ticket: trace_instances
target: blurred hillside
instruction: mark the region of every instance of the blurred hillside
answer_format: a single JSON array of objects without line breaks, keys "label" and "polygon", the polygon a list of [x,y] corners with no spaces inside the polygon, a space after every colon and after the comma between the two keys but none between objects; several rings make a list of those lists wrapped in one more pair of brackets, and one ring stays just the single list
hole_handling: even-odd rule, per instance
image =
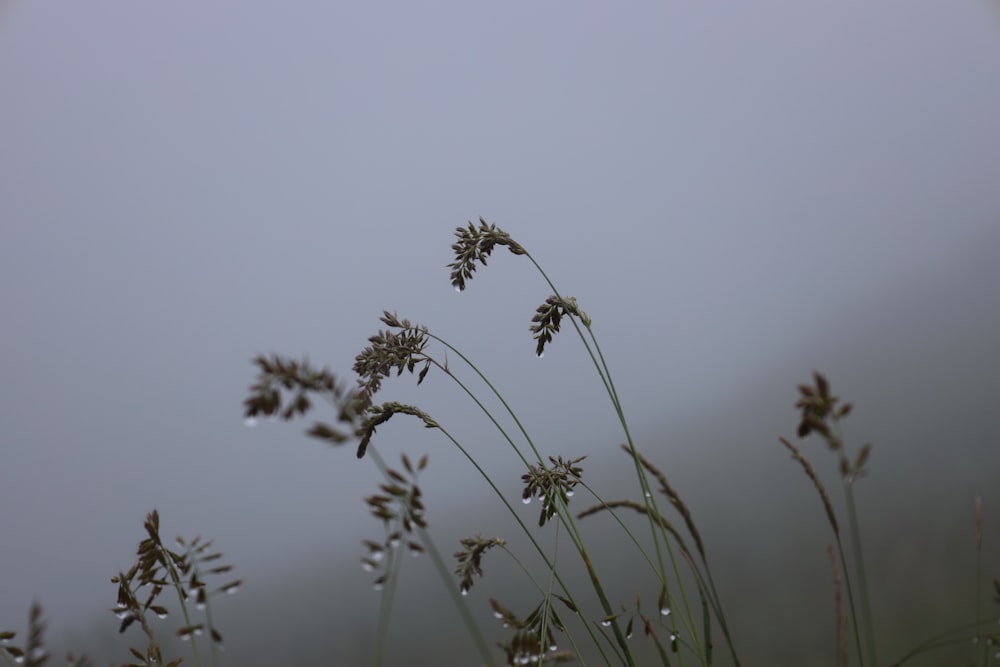
[{"label": "blurred hillside", "polygon": [[[933,268],[815,324],[814,334],[779,358],[762,359],[757,377],[719,388],[715,401],[666,424],[651,414],[633,417],[639,447],[662,467],[693,512],[701,530],[744,664],[812,664],[833,654],[834,636],[831,578],[825,550],[831,534],[811,485],[775,438],[795,433],[795,387],[816,368],[827,374],[836,393],[857,406],[843,433],[851,448],[874,442],[870,474],[857,485],[877,626],[883,632],[881,658],[887,662],[927,635],[973,620],[973,497],[981,494],[986,505],[986,576],[1000,576],[1000,501],[997,433],[1000,321],[1000,233],[987,233],[957,262]],[[284,574],[269,581],[250,581],[240,595],[220,601],[215,616],[227,636],[226,665],[361,665],[371,658],[378,598],[356,558],[317,553],[289,558]],[[476,656],[426,559],[406,562],[387,665],[477,664]],[[460,537],[477,533],[512,537],[510,521],[467,478],[459,488],[428,490],[429,517],[443,551],[450,553]],[[627,605],[639,589],[651,603],[656,593],[610,520],[590,519],[594,561]],[[526,609],[535,602],[499,552],[486,561],[487,575],[468,598],[488,629],[496,629],[486,601],[495,595],[514,608]],[[629,461],[609,442],[596,444],[584,464],[586,477],[609,497],[632,495]],[[63,640],[106,663],[109,648],[139,636],[112,637],[113,619],[101,616]],[[819,442],[802,445],[838,502],[841,498],[833,457]],[[315,529],[329,532],[340,554],[362,554],[360,539],[376,534],[339,534],[336,519]],[[339,451],[343,461],[331,470],[331,484],[358,463]],[[948,653],[937,653],[908,664],[939,665]],[[568,572],[576,568],[566,547],[561,556]],[[366,512],[360,502],[339,512]],[[112,602],[110,586],[107,601],[95,601],[95,610]],[[537,507],[524,509],[530,524]],[[574,454],[571,445],[552,453]],[[291,428],[279,438],[299,437]],[[827,277],[796,276],[800,281]],[[950,657],[963,658],[964,647]]]}]

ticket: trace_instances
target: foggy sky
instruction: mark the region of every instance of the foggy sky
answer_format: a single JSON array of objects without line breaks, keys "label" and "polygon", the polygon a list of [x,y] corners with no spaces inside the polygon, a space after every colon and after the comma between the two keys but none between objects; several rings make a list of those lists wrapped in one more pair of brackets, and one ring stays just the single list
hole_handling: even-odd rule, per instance
[{"label": "foggy sky", "polygon": [[[243,426],[240,403],[254,374],[248,359],[262,351],[304,355],[345,375],[384,308],[427,325],[483,363],[536,430],[560,442],[620,437],[576,342],[567,336],[537,360],[528,321],[549,290],[523,259],[499,252],[460,296],[448,284],[452,228],[483,216],[510,232],[593,318],[631,419],[647,432],[755,378],[818,329],[856,328],[836,315],[940,271],[955,272],[1000,223],[1000,10],[992,3],[837,2],[653,3],[545,2],[483,3],[33,2],[10,0],[0,6],[0,411],[0,628],[21,628],[32,598],[45,603],[55,631],[114,603],[109,577],[129,565],[145,513],[158,507],[167,533],[211,536],[249,581],[268,581],[336,544],[329,558],[354,560],[366,517],[360,498],[373,487],[374,471],[304,438],[296,425]],[[445,412],[459,396],[443,379],[431,378],[418,400]],[[467,409],[448,415],[457,430],[475,438],[482,423]]]}]

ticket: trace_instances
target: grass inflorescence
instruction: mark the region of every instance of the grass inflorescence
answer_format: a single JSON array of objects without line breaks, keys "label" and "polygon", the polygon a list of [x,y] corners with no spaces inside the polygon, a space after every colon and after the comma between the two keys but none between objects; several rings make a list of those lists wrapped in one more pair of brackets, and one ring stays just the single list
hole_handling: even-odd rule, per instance
[{"label": "grass inflorescence", "polygon": [[[207,583],[233,571],[233,566],[221,563],[222,554],[212,549],[212,543],[198,537],[188,540],[178,536],[176,550],[167,547],[160,538],[159,513],[155,510],[148,514],[143,524],[146,536],[138,545],[135,564],[125,572],[120,572],[110,579],[117,591],[116,603],[111,610],[117,620],[119,634],[138,626],[144,638],[141,647],[132,646],[128,650],[133,660],[121,667],[178,667],[186,659],[168,655],[163,648],[163,638],[189,644],[193,665],[218,667],[221,663],[218,652],[223,646],[223,636],[212,619],[211,598],[218,594],[234,594],[242,584],[241,580],[226,580],[219,585]],[[11,631],[0,632],[0,664],[15,664],[27,667],[40,667],[49,663],[51,656],[45,647],[41,605],[35,603],[31,608],[26,645],[20,646],[12,643],[18,633]],[[93,663],[85,656],[76,657],[71,653],[65,657],[68,667],[93,667]],[[161,631],[161,621],[176,613],[180,609],[181,623],[171,630]],[[199,649],[201,635],[207,635],[211,657],[206,659]],[[160,596],[165,593],[177,595],[177,609]]]},{"label": "grass inflorescence", "polygon": [[[713,573],[709,550],[692,510],[658,464],[643,454],[635,441],[607,361],[594,331],[593,321],[574,297],[562,294],[532,255],[506,232],[483,220],[456,229],[449,277],[453,288],[462,293],[498,247],[530,262],[550,292],[531,315],[529,328],[538,358],[569,325],[580,341],[622,434],[619,446],[634,482],[632,495],[607,498],[585,455],[543,449],[501,391],[460,347],[426,327],[383,310],[380,327],[353,360],[354,381],[344,381],[328,369],[276,354],[256,356],[257,377],[242,405],[248,425],[263,416],[288,421],[309,415],[319,401],[333,408],[332,419],[313,421],[305,433],[331,446],[354,445],[357,458],[372,462],[383,479],[364,502],[381,529],[378,537],[361,539],[361,562],[381,600],[374,641],[374,665],[384,665],[393,639],[390,626],[405,554],[429,559],[483,664],[518,666],[575,662],[592,665],[743,665],[743,657],[733,629],[741,619],[731,614]],[[983,502],[976,498],[974,519],[976,592],[972,620],[921,641],[891,662],[882,661],[854,486],[863,478],[874,452],[869,443],[852,452],[841,427],[853,408],[834,394],[825,375],[815,372],[810,383],[798,386],[796,438],[778,438],[814,488],[832,537],[826,546],[831,575],[818,585],[830,586],[832,664],[874,667],[905,665],[917,656],[966,644],[966,664],[981,667],[999,665],[997,615],[983,599]],[[112,610],[121,633],[138,627],[143,642],[129,649],[133,667],[221,664],[223,637],[212,618],[211,597],[236,591],[240,585],[207,540],[178,538],[173,548],[161,540],[157,511],[147,515],[134,566],[111,578],[118,594]],[[462,456],[509,518],[510,536],[485,537],[479,532],[459,540],[458,549],[440,546],[432,532],[421,479],[430,462],[428,455],[400,454],[398,465],[387,462],[378,448],[378,428],[396,416],[435,431]],[[414,405],[382,398],[389,380],[408,373],[420,386],[432,371],[452,381],[520,461],[520,498],[448,429],[447,422]],[[619,590],[594,558],[590,516],[608,516],[643,568],[636,573],[646,581],[638,589]],[[0,631],[0,664],[37,667],[48,663],[41,606],[31,608],[25,644],[16,644],[17,632]],[[480,600],[479,586],[496,558],[509,559],[535,596],[531,604],[506,599],[511,581]],[[819,439],[834,456],[846,517],[838,516],[838,504],[805,451],[807,438]],[[163,639],[189,643],[189,656],[168,655]],[[525,522],[516,506],[535,502],[538,522]],[[482,625],[476,606],[490,610],[497,625]],[[68,654],[69,667],[93,667],[89,659]],[[161,618],[180,615],[174,629],[163,632]],[[993,603],[1000,603],[1000,580],[993,580]]]},{"label": "grass inflorescence", "polygon": [[[551,292],[535,310],[529,325],[538,358],[569,323],[578,337],[610,404],[610,416],[620,424],[623,450],[633,464],[636,495],[632,498],[603,498],[582,455],[542,450],[501,391],[457,345],[422,326],[384,310],[382,325],[355,359],[353,389],[336,379],[330,371],[276,356],[255,359],[260,375],[244,405],[246,417],[279,416],[286,420],[308,411],[310,394],[321,394],[335,409],[338,423],[315,422],[307,433],[334,446],[356,440],[358,458],[372,458],[384,477],[379,493],[366,500],[387,536],[379,541],[365,540],[364,566],[375,572],[382,599],[375,664],[384,662],[399,548],[430,555],[486,665],[538,665],[575,659],[591,664],[638,665],[635,635],[642,634],[653,646],[657,662],[664,665],[743,664],[721,591],[717,588],[706,546],[693,512],[659,467],[641,453],[633,437],[609,366],[594,331],[593,321],[574,297],[563,295],[531,254],[507,232],[482,219],[456,229],[450,273],[451,286],[462,293],[498,247],[530,262]],[[836,664],[875,667],[879,663],[877,627],[872,613],[859,514],[852,489],[864,475],[873,450],[867,443],[851,455],[840,428],[853,409],[832,393],[826,377],[816,372],[810,384],[801,384],[796,408],[802,413],[796,432],[799,441],[818,436],[836,456],[847,521],[838,518],[834,502],[802,447],[787,438],[779,438],[814,486],[831,529],[832,604],[835,612]],[[463,537],[454,568],[446,568],[431,534],[414,473],[429,463],[425,454],[416,467],[403,455],[403,472],[388,467],[377,452],[376,428],[398,414],[413,417],[458,449],[510,517],[510,529],[524,538],[530,553],[514,553],[505,538]],[[452,380],[523,463],[521,502],[539,501],[538,525],[526,524],[499,483],[476,456],[448,431],[444,421],[413,406],[379,399],[387,379],[409,373],[419,386],[432,370]],[[608,513],[647,568],[648,589],[656,591],[656,612],[645,612],[643,591],[610,591],[591,555],[585,518]],[[537,604],[522,617],[495,597],[487,602],[509,636],[490,647],[471,610],[473,589],[493,557],[510,557],[536,592]],[[893,664],[903,664],[914,656],[971,636],[981,647],[995,640],[983,631],[996,618],[984,615],[977,597],[975,622],[919,644]],[[566,544],[586,576],[569,580],[558,548]],[[990,665],[998,659],[985,649],[971,664]],[[576,494],[586,496],[582,509],[569,510]],[[981,535],[981,508],[977,516],[977,535]],[[457,358],[468,374],[455,367]]]}]

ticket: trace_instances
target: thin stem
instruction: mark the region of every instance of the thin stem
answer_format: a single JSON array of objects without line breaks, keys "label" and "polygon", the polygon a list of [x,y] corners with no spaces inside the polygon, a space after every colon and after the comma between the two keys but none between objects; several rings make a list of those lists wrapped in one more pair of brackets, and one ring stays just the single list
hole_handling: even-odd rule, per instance
[{"label": "thin stem", "polygon": [[209,639],[209,643],[211,650],[212,662],[213,666],[218,667],[218,651],[214,637],[211,634],[215,627],[212,619],[211,607],[208,594],[205,598],[205,610],[206,624],[210,634]]},{"label": "thin stem", "polygon": [[[547,590],[534,576],[534,575],[520,559],[505,545],[499,546],[514,562],[519,567],[535,588],[540,593],[548,598],[552,597],[552,582],[559,582],[555,574],[555,569],[550,570],[550,584]],[[566,629],[564,633],[574,650],[574,652],[581,665],[585,667],[586,662],[583,658],[579,648],[570,632]]]},{"label": "thin stem", "polygon": [[[416,527],[421,537],[422,545],[429,555],[438,573],[458,610],[484,661],[493,667],[497,667],[493,657],[476,623],[454,584],[451,574],[446,565],[428,531],[418,525]],[[370,446],[368,450],[383,476],[391,480],[385,462],[374,448]]]},{"label": "thin stem", "polygon": [[[625,415],[607,364],[596,338],[590,327],[586,327],[593,345],[592,349],[574,316],[569,318],[585,348],[604,386],[618,417],[634,460],[636,472],[645,503],[651,511],[647,515],[658,563],[661,570],[661,581],[665,583],[667,579],[660,543],[661,538],[670,558],[672,569],[680,590],[685,613],[693,626],[693,613],[684,588],[676,558],[665,534],[659,532],[652,515],[660,516],[654,495],[651,490],[647,476],[641,466],[635,445],[631,435]],[[558,298],[563,299],[553,282],[531,254],[526,252],[526,255]],[[700,642],[695,633],[694,638],[697,648],[697,652],[703,663],[705,659]]]},{"label": "thin stem", "polygon": [[[542,456],[521,421],[499,391],[473,362],[458,349],[444,339],[429,332],[424,332],[426,336],[439,343],[456,354],[483,382],[500,402],[508,414],[513,420],[539,463],[544,463]],[[530,466],[528,460],[492,414],[471,390],[451,372],[449,368],[432,358],[428,357],[433,364],[449,376],[476,404],[498,430],[514,450],[526,467]]]},{"label": "thin stem", "polygon": [[378,620],[376,631],[374,666],[381,667],[383,660],[387,641],[392,608],[394,604],[401,564],[401,560],[395,550],[389,550],[386,567],[387,574],[382,586]]},{"label": "thin stem", "polygon": [[[636,547],[647,563],[655,576],[659,579],[660,574],[643,546],[639,543],[638,539],[610,504],[602,499],[588,484],[580,483],[583,487],[591,493],[600,505],[604,506],[604,511],[611,515]],[[703,580],[702,575],[693,561],[686,558],[696,579]],[[689,619],[682,619],[684,626],[693,638],[697,634]],[[673,599],[668,590],[666,597],[669,606],[674,607]],[[677,628],[676,623],[672,629],[676,634]],[[667,586],[664,581],[660,580],[661,585]]]},{"label": "thin stem", "polygon": [[852,549],[859,581],[863,623],[865,627],[866,643],[868,654],[869,664],[875,667],[877,664],[874,627],[871,610],[869,592],[862,549],[862,545],[851,481],[845,482],[845,493],[849,527],[851,534]]},{"label": "thin stem", "polygon": [[[609,662],[587,621],[568,587],[551,561],[523,520],[501,491],[480,465],[457,440],[447,431],[439,425],[439,429],[459,450],[475,468],[492,489],[518,525],[523,533],[529,540],[536,551],[559,584],[564,594],[578,609],[577,613],[605,661]],[[559,513],[561,518],[563,513]]]},{"label": "thin stem", "polygon": [[[428,337],[439,342],[460,357],[482,380],[505,408],[520,430],[540,463],[542,463],[542,457],[523,425],[502,395],[473,362],[452,345],[438,336],[425,332]],[[436,366],[452,378],[475,403],[494,425],[515,451],[526,466],[530,468],[528,462],[506,431],[492,414],[471,390],[448,369],[431,357],[426,357]],[[539,553],[544,556],[544,552],[533,538],[530,532],[496,486],[475,460],[453,437],[445,433],[490,484],[529,537]],[[568,511],[559,511],[558,515],[569,531],[576,547],[581,556],[585,556],[583,542],[572,516]],[[613,611],[600,582],[588,558],[584,557],[584,561],[591,575],[591,580],[605,613],[610,616]],[[617,623],[613,623],[617,638],[628,659],[628,664],[633,664],[630,649],[620,628]],[[546,557],[546,564],[555,571]],[[569,593],[564,585],[564,590]]]},{"label": "thin stem", "polygon": [[937,648],[941,648],[965,642],[968,639],[960,636],[972,630],[977,630],[983,626],[993,624],[995,621],[991,619],[963,625],[956,627],[933,636],[918,644],[893,664],[895,666],[901,665],[908,660],[920,654]]},{"label": "thin stem", "polygon": [[841,566],[843,578],[848,598],[848,605],[851,611],[850,615],[854,637],[854,641],[859,661],[859,665],[863,666],[865,662],[862,645],[862,637],[859,628],[857,606],[855,602],[851,575],[847,560],[839,534],[835,532],[835,541]]},{"label": "thin stem", "polygon": [[975,638],[976,642],[982,645],[982,663],[984,667],[989,663],[989,647],[979,627],[982,620],[982,549],[983,507],[982,500],[978,495],[975,499],[975,520],[974,524],[975,532],[975,558],[976,562],[975,583],[975,619],[977,626]]},{"label": "thin stem", "polygon": [[[169,551],[165,548],[157,535],[156,538],[157,546],[161,549],[161,553],[165,567],[171,579],[172,584],[178,596],[186,627],[191,628],[192,624],[186,603],[186,599],[183,585],[177,572]],[[195,633],[192,631],[186,635],[191,644],[195,665],[201,666]]]},{"label": "thin stem", "polygon": [[[538,658],[538,664],[541,665],[545,654],[544,649],[549,648],[543,644],[547,635],[550,609],[552,605],[553,588],[556,581],[555,576],[559,545],[560,531],[560,524],[557,522],[553,544],[552,565],[549,570],[548,584],[546,588],[542,588],[527,569],[515,557],[515,561],[519,564],[532,582],[544,596],[545,608],[543,612],[542,624],[539,631],[540,644],[543,649]],[[585,663],[570,633],[564,627],[564,631],[583,667],[585,667]],[[505,551],[513,556],[509,549],[504,547]]]}]

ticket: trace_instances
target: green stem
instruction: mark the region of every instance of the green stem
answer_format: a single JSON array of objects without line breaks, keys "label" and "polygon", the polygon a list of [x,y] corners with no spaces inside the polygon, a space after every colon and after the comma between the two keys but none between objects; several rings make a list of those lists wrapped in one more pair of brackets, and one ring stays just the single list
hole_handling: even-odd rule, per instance
[{"label": "green stem", "polygon": [[[625,435],[634,463],[644,502],[650,511],[646,514],[660,569],[660,578],[664,585],[667,580],[666,571],[660,543],[661,538],[671,561],[671,567],[681,593],[685,613],[690,624],[694,625],[694,617],[680,573],[680,569],[667,536],[658,530],[654,516],[661,516],[644,470],[641,465],[631,433],[607,363],[594,334],[590,327],[586,327],[593,345],[592,349],[575,318],[570,316],[570,320],[586,350],[603,384],[615,410]],[[553,282],[530,253],[524,252],[558,299],[563,299]],[[704,664],[706,660],[696,633],[693,637],[697,648],[696,652]],[[730,647],[735,655],[731,642]]]},{"label": "green stem", "polygon": [[976,642],[982,645],[982,663],[984,667],[988,664],[989,658],[989,647],[979,628],[982,621],[981,591],[982,575],[981,517],[977,513],[976,524],[976,540],[975,544],[976,550],[975,595],[975,620],[977,629],[975,638]]},{"label": "green stem", "polygon": [[401,560],[395,550],[390,550],[386,557],[388,561],[386,567],[387,576],[382,588],[376,632],[375,653],[373,663],[375,667],[380,667],[383,661],[389,630],[392,608],[394,603],[400,569]]},{"label": "green stem", "polygon": [[967,637],[960,636],[972,630],[977,630],[984,626],[994,624],[994,620],[984,620],[980,622],[966,624],[935,635],[925,640],[903,655],[900,659],[893,663],[894,667],[902,664],[913,657],[930,650],[956,645],[968,641]]},{"label": "green stem", "polygon": [[[192,624],[185,600],[184,588],[176,569],[169,551],[163,545],[158,535],[155,537],[157,545],[161,552],[162,562],[170,577],[173,586],[178,596],[186,627],[190,628]],[[191,644],[195,665],[201,666],[195,633],[190,631],[187,635],[187,637]]]},{"label": "green stem", "polygon": [[850,526],[853,556],[859,581],[862,617],[865,628],[866,641],[869,663],[872,667],[877,667],[875,637],[865,565],[862,549],[862,545],[851,481],[845,482],[845,491],[849,528]]},{"label": "green stem", "polygon": [[[544,465],[541,454],[523,425],[502,395],[471,360],[455,347],[443,339],[428,332],[423,332],[430,338],[440,343],[453,352],[468,365],[487,386],[504,407],[521,432],[540,464]],[[450,377],[476,404],[515,451],[526,467],[530,465],[513,440],[493,415],[470,389],[448,369],[431,357],[426,357]],[[545,560],[547,566],[554,570],[544,553],[520,518],[475,459],[449,434],[442,427],[443,431],[489,483],[511,513],[518,521],[522,529]],[[557,514],[570,533],[578,552],[584,555],[583,543],[572,516],[564,507]],[[592,575],[591,580],[606,615],[611,615],[613,611],[598,578]],[[628,664],[633,664],[630,649],[618,624],[614,623],[617,638],[619,638],[621,647],[628,658]],[[567,588],[563,586],[568,596],[572,599]],[[594,636],[596,646],[601,646]]]},{"label": "green stem", "polygon": [[[204,603],[205,611],[206,625],[209,632],[209,643],[211,651],[212,661],[213,667],[218,667],[218,650],[214,638],[211,634],[214,628],[209,598],[210,596],[206,594]],[[201,580],[200,575],[197,579]]]},{"label": "green stem", "polygon": [[[565,595],[578,609],[577,613],[598,650],[606,662],[610,663],[590,625],[584,616],[570,590],[543,549],[517,512],[502,492],[470,453],[446,430],[438,424],[438,428],[445,436],[463,455],[474,467],[491,488],[521,529],[522,533],[526,536],[547,567],[552,573]],[[564,519],[565,512],[560,512],[560,518]],[[497,429],[503,430],[498,424]],[[480,405],[485,412],[485,407]],[[478,400],[473,397],[479,405]]]},{"label": "green stem", "polygon": [[851,575],[841,539],[838,532],[834,532],[835,540],[848,599],[848,605],[851,611],[850,615],[859,665],[863,666],[865,662],[862,644],[862,636],[859,628],[857,606],[854,595]]},{"label": "green stem", "polygon": [[[421,538],[422,545],[430,556],[439,576],[447,589],[484,661],[492,667],[497,667],[492,654],[476,623],[459,593],[452,580],[451,574],[446,565],[428,531],[420,526],[416,526]],[[370,446],[368,450],[380,471],[387,480],[391,480],[385,462],[374,448]]]}]

